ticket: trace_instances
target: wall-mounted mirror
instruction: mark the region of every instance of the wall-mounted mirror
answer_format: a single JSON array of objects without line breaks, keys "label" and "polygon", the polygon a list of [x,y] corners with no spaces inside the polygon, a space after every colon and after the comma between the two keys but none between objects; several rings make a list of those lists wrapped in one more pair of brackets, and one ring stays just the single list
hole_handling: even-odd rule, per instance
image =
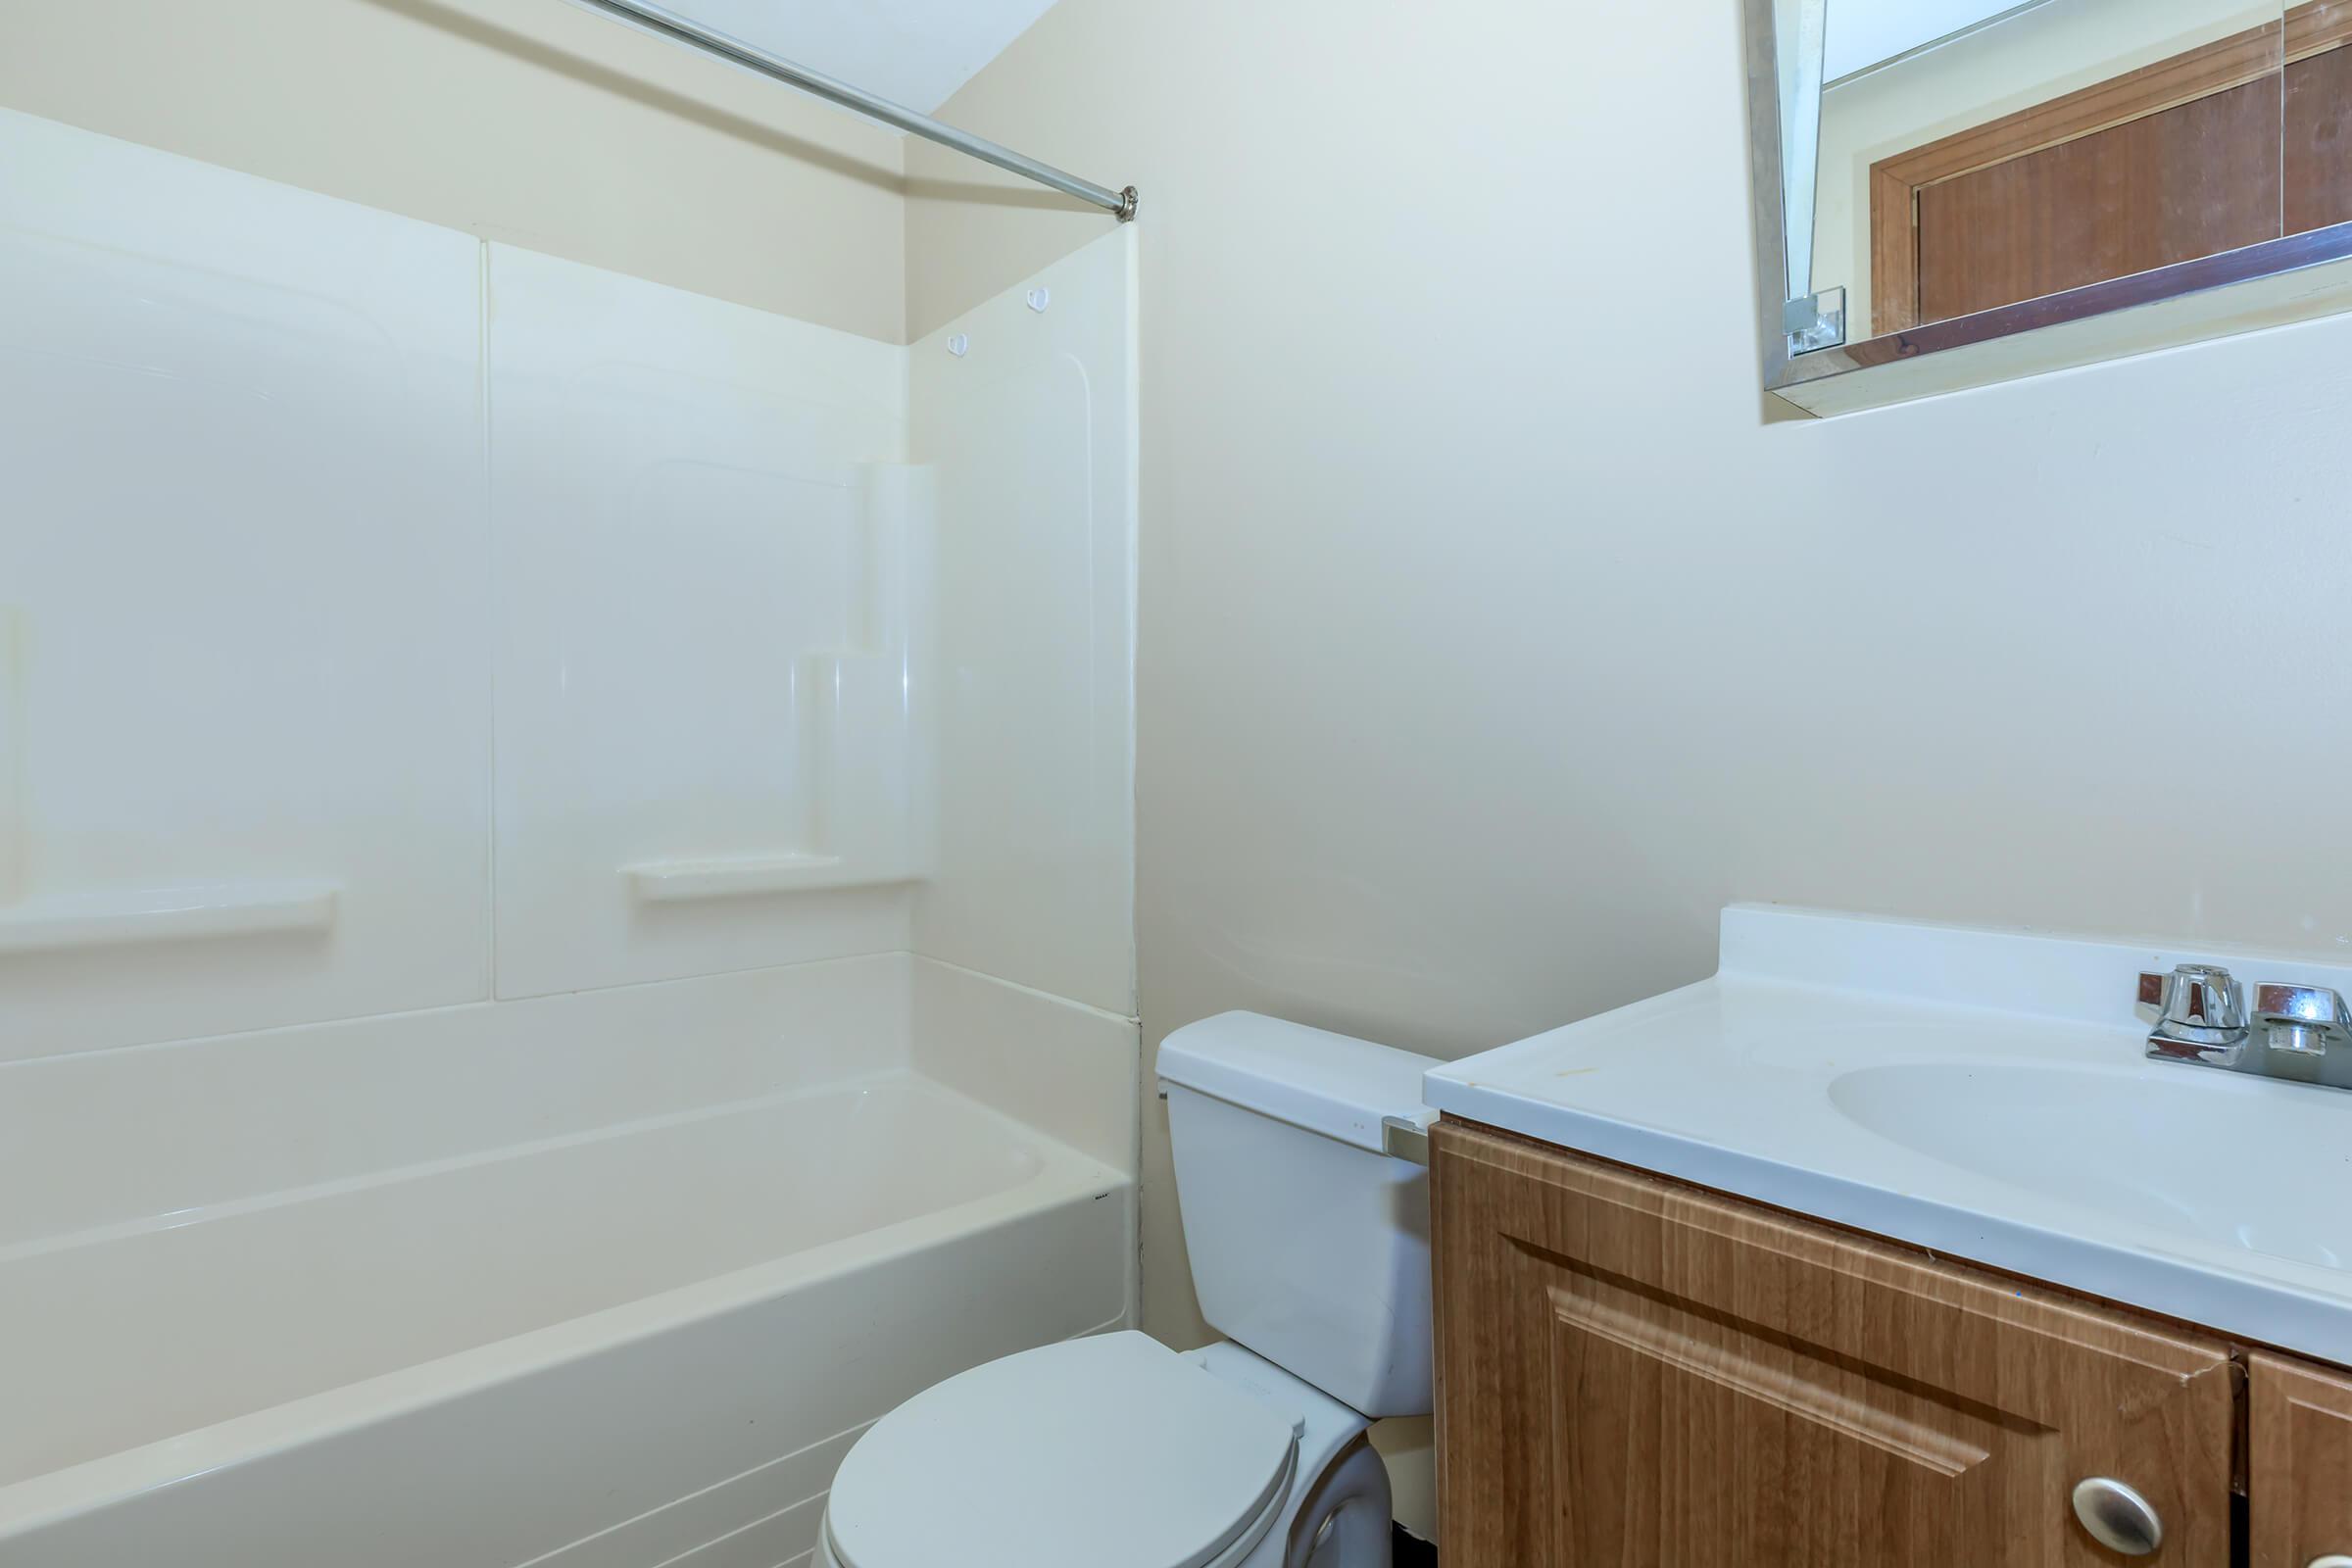
[{"label": "wall-mounted mirror", "polygon": [[2352,0],[1746,0],[1768,388],[1816,413],[1840,412],[2352,308]]}]

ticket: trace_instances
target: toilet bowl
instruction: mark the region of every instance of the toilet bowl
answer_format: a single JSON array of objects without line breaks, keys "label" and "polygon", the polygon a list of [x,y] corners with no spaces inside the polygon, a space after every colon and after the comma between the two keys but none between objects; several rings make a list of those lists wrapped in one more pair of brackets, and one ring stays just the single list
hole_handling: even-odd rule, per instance
[{"label": "toilet bowl", "polygon": [[1387,1473],[1365,1438],[1365,1418],[1240,1348],[1224,1343],[1184,1354],[1131,1331],[1022,1352],[933,1387],[876,1423],[844,1461],[829,1498],[817,1557],[820,1568],[900,1568],[916,1564],[1020,1563],[1030,1568],[1348,1568],[1385,1561],[1392,1503]]},{"label": "toilet bowl", "polygon": [[1204,1317],[1230,1340],[1179,1353],[1139,1333],[1121,1332],[1010,1354],[930,1387],[877,1421],[844,1457],[829,1495],[815,1562],[827,1568],[1389,1568],[1391,1494],[1387,1472],[1365,1437],[1370,1420],[1431,1409],[1427,1171],[1385,1152],[1385,1121],[1429,1122],[1419,1084],[1433,1059],[1252,1014],[1227,1013],[1170,1034],[1159,1053],[1183,1223]]}]

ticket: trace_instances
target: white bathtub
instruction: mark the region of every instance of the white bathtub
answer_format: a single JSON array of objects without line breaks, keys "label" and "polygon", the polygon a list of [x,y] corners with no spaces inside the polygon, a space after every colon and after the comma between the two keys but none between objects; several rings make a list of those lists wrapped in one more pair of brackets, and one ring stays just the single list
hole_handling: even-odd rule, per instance
[{"label": "white bathtub", "polygon": [[904,1066],[844,1084],[753,1098],[42,1237],[0,1240],[0,1562],[9,1568],[551,1566],[565,1568],[775,1568],[810,1550],[833,1467],[862,1427],[922,1386],[990,1357],[1120,1322],[1129,1310],[1130,1176]]}]

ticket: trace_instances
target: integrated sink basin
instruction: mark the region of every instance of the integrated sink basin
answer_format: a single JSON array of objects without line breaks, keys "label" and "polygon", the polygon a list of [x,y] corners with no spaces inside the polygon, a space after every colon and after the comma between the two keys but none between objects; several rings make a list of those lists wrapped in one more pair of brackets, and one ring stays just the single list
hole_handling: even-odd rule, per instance
[{"label": "integrated sink basin", "polygon": [[2148,1022],[2134,1011],[2141,974],[2219,956],[2253,979],[2352,992],[2352,968],[1757,906],[1732,906],[1723,915],[1720,970],[1711,979],[1432,1070],[1424,1098],[1446,1115],[1491,1126],[2327,1360],[2352,1364],[2352,1092],[2148,1058]]},{"label": "integrated sink basin", "polygon": [[2128,1222],[2176,1226],[2220,1246],[2338,1269],[2352,1267],[2352,1095],[2155,1065],[2111,1070],[2002,1063],[1904,1062],[1842,1071],[1826,1086],[1830,1103],[1852,1122],[1897,1145],[1975,1176],[2095,1208]]}]

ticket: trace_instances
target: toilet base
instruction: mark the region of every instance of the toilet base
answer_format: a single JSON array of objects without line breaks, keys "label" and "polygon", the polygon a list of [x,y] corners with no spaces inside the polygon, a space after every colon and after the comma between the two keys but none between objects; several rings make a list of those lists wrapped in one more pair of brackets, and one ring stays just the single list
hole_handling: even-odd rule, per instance
[{"label": "toilet base", "polygon": [[[1358,1433],[1309,1488],[1286,1533],[1270,1535],[1239,1568],[1391,1568],[1393,1553],[1393,1496],[1386,1466],[1364,1433]],[[1278,1555],[1273,1550],[1279,1541],[1284,1548]]]}]

